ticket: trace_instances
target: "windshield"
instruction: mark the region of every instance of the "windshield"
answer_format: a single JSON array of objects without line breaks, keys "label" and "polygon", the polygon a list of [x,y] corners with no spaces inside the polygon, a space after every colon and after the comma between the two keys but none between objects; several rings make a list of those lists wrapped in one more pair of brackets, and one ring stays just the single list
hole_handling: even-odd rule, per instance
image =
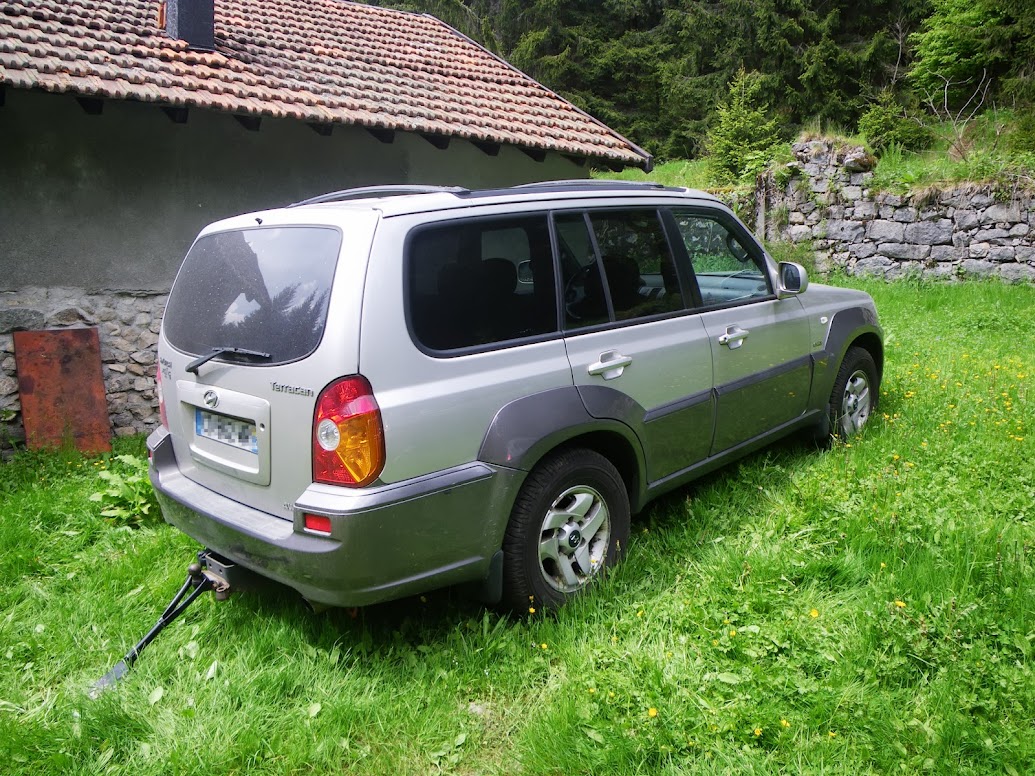
[{"label": "windshield", "polygon": [[[268,353],[271,357],[256,364],[272,365],[302,358],[315,350],[323,334],[332,279],[341,242],[339,230],[321,227],[268,227],[225,232],[201,237],[189,251],[172,289],[164,319],[166,337],[174,347],[189,354],[207,354],[216,349],[234,348]],[[218,359],[252,361],[247,354],[226,354]]]}]

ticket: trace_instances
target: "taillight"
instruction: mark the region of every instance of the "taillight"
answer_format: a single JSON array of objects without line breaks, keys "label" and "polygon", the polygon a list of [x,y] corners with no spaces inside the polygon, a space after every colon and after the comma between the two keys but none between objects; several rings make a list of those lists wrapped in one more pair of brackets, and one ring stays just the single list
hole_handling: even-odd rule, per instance
[{"label": "taillight", "polygon": [[156,373],[156,394],[158,399],[161,425],[168,430],[169,426],[163,392],[161,370],[161,366],[159,363]]},{"label": "taillight", "polygon": [[318,398],[313,425],[313,478],[315,482],[356,487],[363,487],[375,480],[382,471],[385,460],[384,437],[380,411],[367,380],[359,375],[336,381],[324,389]]}]

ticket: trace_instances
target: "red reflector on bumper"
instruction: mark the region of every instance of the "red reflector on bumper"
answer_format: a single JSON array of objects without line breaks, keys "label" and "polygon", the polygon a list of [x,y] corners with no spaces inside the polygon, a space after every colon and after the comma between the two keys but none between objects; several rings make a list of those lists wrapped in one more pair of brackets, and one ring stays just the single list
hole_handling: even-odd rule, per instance
[{"label": "red reflector on bumper", "polygon": [[329,517],[309,514],[304,514],[304,526],[306,530],[329,534],[331,533],[331,521]]}]

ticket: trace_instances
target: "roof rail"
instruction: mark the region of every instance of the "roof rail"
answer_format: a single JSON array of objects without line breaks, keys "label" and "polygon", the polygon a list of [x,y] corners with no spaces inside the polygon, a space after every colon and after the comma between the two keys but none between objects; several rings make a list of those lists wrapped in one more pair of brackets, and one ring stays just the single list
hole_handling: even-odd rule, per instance
[{"label": "roof rail", "polygon": [[464,187],[424,185],[402,184],[398,185],[387,185],[358,187],[336,191],[316,196],[286,206],[293,207],[329,202],[344,201],[367,197],[381,197],[431,193],[464,193],[468,191]]},{"label": "roof rail", "polygon": [[604,188],[623,188],[657,190],[663,190],[667,189],[680,190],[673,187],[668,187],[660,183],[649,181],[639,181],[604,179],[566,179],[558,180],[544,181],[517,185],[513,187],[518,189],[535,188],[569,187]]}]

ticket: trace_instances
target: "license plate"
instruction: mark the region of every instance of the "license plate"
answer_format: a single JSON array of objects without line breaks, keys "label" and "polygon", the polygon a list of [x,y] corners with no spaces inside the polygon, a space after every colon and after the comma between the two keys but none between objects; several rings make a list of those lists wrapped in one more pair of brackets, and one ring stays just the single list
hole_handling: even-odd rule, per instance
[{"label": "license plate", "polygon": [[258,454],[258,442],[255,424],[245,420],[209,412],[196,408],[196,435],[222,443],[238,449]]}]

